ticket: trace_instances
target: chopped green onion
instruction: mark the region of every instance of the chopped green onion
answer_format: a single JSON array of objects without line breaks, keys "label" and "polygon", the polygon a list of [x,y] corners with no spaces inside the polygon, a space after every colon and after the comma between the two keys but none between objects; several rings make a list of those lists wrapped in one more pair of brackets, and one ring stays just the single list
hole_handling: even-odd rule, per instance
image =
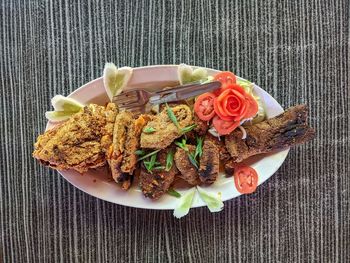
[{"label": "chopped green onion", "polygon": [[193,125],[187,126],[181,129],[181,133],[186,133],[192,130],[196,127],[196,124],[191,124]]},{"label": "chopped green onion", "polygon": [[190,153],[188,153],[188,157],[193,166],[195,166],[198,170],[199,166],[198,168],[198,163],[194,157],[194,155]]},{"label": "chopped green onion", "polygon": [[195,159],[197,156],[201,157],[203,153],[202,149],[203,139],[204,138],[198,137],[196,138],[197,144],[194,157]]},{"label": "chopped green onion", "polygon": [[186,193],[182,195],[177,204],[173,214],[176,218],[180,218],[188,214],[189,211],[192,205],[193,200],[195,195],[196,189],[195,187],[186,192]]},{"label": "chopped green onion", "polygon": [[137,155],[144,155],[145,153],[145,151],[143,150],[136,150],[135,153]]},{"label": "chopped green onion", "polygon": [[156,131],[156,129],[152,127],[147,127],[142,131],[145,133],[152,133]]},{"label": "chopped green onion", "polygon": [[187,152],[188,152],[189,149],[188,149],[187,145],[180,142],[175,142],[175,144]]},{"label": "chopped green onion", "polygon": [[163,166],[157,166],[152,168],[154,169],[152,170],[163,170],[166,168]]},{"label": "chopped green onion", "polygon": [[159,150],[156,150],[141,157],[136,161],[139,161],[143,160],[153,155],[161,150],[162,149],[157,149]]},{"label": "chopped green onion", "polygon": [[210,192],[208,192],[204,189],[198,186],[197,187],[200,198],[207,204],[207,206],[211,212],[218,212],[222,210],[224,206],[220,196]]},{"label": "chopped green onion", "polygon": [[175,115],[173,111],[166,102],[166,107],[168,116],[170,120],[174,123],[177,128],[179,128],[179,124]]},{"label": "chopped green onion", "polygon": [[181,194],[172,188],[169,188],[167,192],[168,194],[177,198],[180,198],[181,196]]},{"label": "chopped green onion", "polygon": [[167,171],[171,171],[169,170],[171,169],[173,164],[174,154],[173,150],[171,150],[167,153],[166,162],[166,166],[165,170]]}]

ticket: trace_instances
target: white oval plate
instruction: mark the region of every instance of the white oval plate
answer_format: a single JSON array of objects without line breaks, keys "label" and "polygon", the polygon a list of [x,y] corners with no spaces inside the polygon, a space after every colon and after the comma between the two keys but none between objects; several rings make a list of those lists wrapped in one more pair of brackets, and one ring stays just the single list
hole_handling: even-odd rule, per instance
[{"label": "white oval plate", "polygon": [[[136,182],[130,190],[124,191],[111,179],[107,172],[106,168],[95,170],[91,170],[83,175],[71,170],[59,172],[64,178],[76,187],[85,192],[95,197],[114,203],[126,206],[141,208],[162,210],[167,209],[174,209],[178,199],[166,194],[162,196],[159,200],[153,201],[144,197]],[[157,89],[169,85],[174,85],[178,83],[177,70],[177,65],[159,65],[134,68],[132,76],[126,89],[139,88]],[[266,181],[270,177],[274,174],[284,161],[290,149],[288,149],[271,154],[258,156],[245,161],[256,170],[259,176],[259,185]],[[84,85],[69,95],[68,97],[73,98],[84,104],[93,103],[104,105],[108,101],[108,97],[105,91],[102,78],[99,78]],[[221,193],[223,202],[241,195],[235,188],[233,177],[227,178],[222,173],[213,185],[204,188],[215,193]],[[283,109],[275,99],[262,89],[255,85],[255,92],[261,99],[264,105],[268,119],[282,113]],[[196,196],[191,207],[200,207],[206,204]],[[220,71],[208,69],[209,75],[213,75]],[[188,189],[180,188],[175,188],[179,193],[184,192]],[[54,125],[48,122],[47,129]]]}]

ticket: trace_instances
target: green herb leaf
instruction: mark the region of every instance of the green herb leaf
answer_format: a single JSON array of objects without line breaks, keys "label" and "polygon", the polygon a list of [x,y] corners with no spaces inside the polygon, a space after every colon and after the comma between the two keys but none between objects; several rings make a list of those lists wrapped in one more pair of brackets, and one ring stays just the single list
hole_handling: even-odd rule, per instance
[{"label": "green herb leaf", "polygon": [[145,154],[145,151],[143,150],[137,150],[136,149],[135,154],[140,156]]},{"label": "green herb leaf", "polygon": [[196,127],[196,124],[191,124],[193,125],[187,126],[181,129],[181,133],[186,133],[192,130]]},{"label": "green herb leaf", "polygon": [[197,143],[195,152],[194,157],[195,158],[197,158],[197,156],[201,157],[203,153],[202,148],[203,142],[203,138],[199,137],[196,138]]},{"label": "green herb leaf", "polygon": [[156,150],[145,155],[139,158],[137,161],[140,161],[145,159],[155,154],[156,153],[157,153],[162,149],[157,149],[159,150]]},{"label": "green herb leaf", "polygon": [[179,124],[175,115],[173,111],[166,102],[166,107],[168,116],[170,120],[174,123],[177,128],[179,128]]},{"label": "green herb leaf", "polygon": [[220,197],[219,196],[214,194],[215,193],[208,192],[204,189],[198,186],[197,187],[200,198],[207,204],[207,206],[211,212],[218,212],[222,210],[224,206],[224,205]]},{"label": "green herb leaf", "polygon": [[156,131],[156,129],[152,127],[147,127],[143,129],[143,132],[146,133],[152,133]]},{"label": "green herb leaf", "polygon": [[169,188],[167,192],[168,194],[177,198],[180,198],[181,196],[181,194],[172,188]]},{"label": "green herb leaf", "polygon": [[195,166],[198,170],[199,166],[198,168],[198,163],[194,157],[194,155],[190,153],[188,153],[188,157],[193,166]]},{"label": "green herb leaf", "polygon": [[171,150],[167,153],[166,162],[166,166],[165,170],[167,171],[171,171],[169,170],[171,169],[173,164],[174,154],[173,150]]}]

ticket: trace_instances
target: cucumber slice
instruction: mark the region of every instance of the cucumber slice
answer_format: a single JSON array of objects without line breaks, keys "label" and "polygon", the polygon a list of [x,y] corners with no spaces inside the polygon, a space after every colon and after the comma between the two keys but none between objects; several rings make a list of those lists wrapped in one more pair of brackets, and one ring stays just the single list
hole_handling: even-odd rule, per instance
[{"label": "cucumber slice", "polygon": [[176,218],[180,218],[188,214],[189,211],[192,205],[192,204],[196,190],[196,188],[189,189],[186,193],[181,196],[173,213],[173,214]]},{"label": "cucumber slice", "polygon": [[124,67],[117,69],[117,67],[112,63],[106,63],[104,69],[103,76],[103,80],[104,84],[107,94],[111,101],[112,101],[113,97],[121,93],[123,89],[124,88],[125,88],[129,81],[133,71],[132,68],[128,67]]},{"label": "cucumber slice", "polygon": [[189,83],[198,81],[203,82],[207,80],[208,78],[208,74],[206,69],[202,68],[198,68],[194,70],[193,71],[192,67],[185,64],[180,64],[178,67],[178,75],[179,81],[181,85]]},{"label": "cucumber slice", "polygon": [[48,111],[45,113],[45,117],[49,120],[53,122],[59,122],[67,120],[73,115],[77,112],[73,112],[57,111]]},{"label": "cucumber slice", "polygon": [[209,208],[210,212],[218,212],[222,210],[224,206],[224,205],[220,197],[219,196],[214,194],[215,193],[208,192],[202,188],[198,186],[197,185],[198,192],[201,199],[206,203],[208,208]]},{"label": "cucumber slice", "polygon": [[55,111],[74,112],[78,112],[82,107],[83,109],[84,105],[73,99],[65,97],[61,95],[56,95],[51,99],[51,103],[55,110]]}]

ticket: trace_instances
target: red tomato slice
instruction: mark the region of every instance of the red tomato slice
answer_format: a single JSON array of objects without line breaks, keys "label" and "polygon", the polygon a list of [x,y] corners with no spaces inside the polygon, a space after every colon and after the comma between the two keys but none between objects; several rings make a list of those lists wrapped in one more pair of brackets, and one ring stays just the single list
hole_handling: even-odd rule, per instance
[{"label": "red tomato slice", "polygon": [[194,105],[194,110],[198,117],[202,120],[207,121],[213,118],[215,114],[214,107],[214,99],[216,98],[214,94],[210,93],[204,93],[197,97],[197,98]]},{"label": "red tomato slice", "polygon": [[213,125],[217,131],[220,135],[226,135],[230,133],[240,125],[240,122],[238,121],[228,121],[222,120],[219,116],[215,116],[213,119]]},{"label": "red tomato slice", "polygon": [[226,71],[218,73],[214,76],[214,80],[220,81],[222,83],[222,87],[219,89],[214,91],[214,94],[218,96],[219,94],[225,90],[228,85],[236,83],[236,76],[231,72]]},{"label": "red tomato slice", "polygon": [[244,118],[251,118],[255,116],[257,114],[258,110],[258,105],[255,99],[250,95],[246,94],[246,99],[248,103],[247,104],[246,111],[244,115]]},{"label": "red tomato slice", "polygon": [[258,175],[256,171],[252,167],[246,166],[241,166],[236,169],[234,173],[234,179],[235,185],[238,191],[243,194],[247,194],[252,193],[256,190],[258,183]]}]

